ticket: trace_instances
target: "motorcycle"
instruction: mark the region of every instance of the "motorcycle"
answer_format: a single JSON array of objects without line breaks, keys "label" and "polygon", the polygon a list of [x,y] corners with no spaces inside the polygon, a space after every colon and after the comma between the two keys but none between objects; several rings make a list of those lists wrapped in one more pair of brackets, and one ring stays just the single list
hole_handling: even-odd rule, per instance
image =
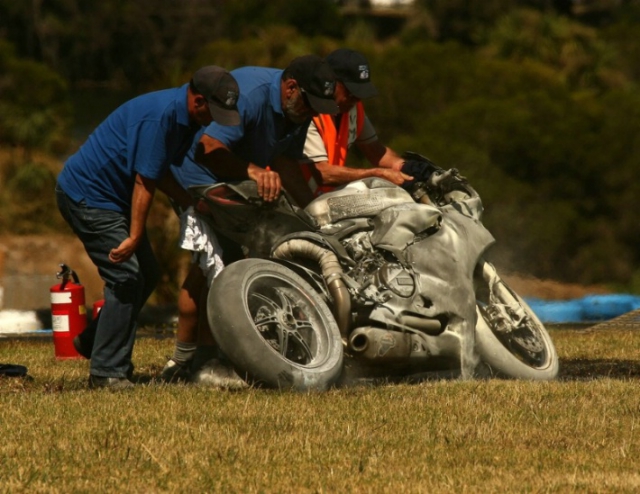
[{"label": "motorcycle", "polygon": [[522,298],[510,289],[484,255],[495,240],[481,222],[483,208],[480,196],[456,169],[433,173],[428,180],[414,184],[411,192],[378,177],[359,180],[314,199],[304,210],[296,207],[285,192],[274,204],[264,204],[253,181],[190,187],[199,212],[217,232],[242,245],[248,257],[224,268],[210,288],[207,301],[208,320],[215,339],[239,373],[255,384],[299,390],[323,390],[343,381],[348,368],[380,375],[381,371],[454,370],[463,378],[490,376],[547,381],[558,376],[558,356],[547,330]]}]

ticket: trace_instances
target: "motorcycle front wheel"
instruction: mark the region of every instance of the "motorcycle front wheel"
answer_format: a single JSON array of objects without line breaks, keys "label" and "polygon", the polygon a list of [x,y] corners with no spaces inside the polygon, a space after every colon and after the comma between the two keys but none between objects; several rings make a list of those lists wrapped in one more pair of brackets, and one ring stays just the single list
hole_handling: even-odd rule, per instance
[{"label": "motorcycle front wheel", "polygon": [[208,294],[207,309],[209,323],[215,340],[241,374],[245,374],[250,382],[275,388],[301,390],[325,390],[339,378],[342,369],[343,349],[340,331],[331,312],[323,300],[306,281],[286,267],[268,260],[258,259],[245,259],[227,266],[215,279]]},{"label": "motorcycle front wheel", "polygon": [[552,341],[545,327],[525,301],[503,282],[491,264],[484,262],[478,268],[476,280],[480,284],[476,288],[477,302],[476,347],[482,360],[498,375],[511,378],[533,380],[550,380],[556,378],[559,370],[559,359]]}]

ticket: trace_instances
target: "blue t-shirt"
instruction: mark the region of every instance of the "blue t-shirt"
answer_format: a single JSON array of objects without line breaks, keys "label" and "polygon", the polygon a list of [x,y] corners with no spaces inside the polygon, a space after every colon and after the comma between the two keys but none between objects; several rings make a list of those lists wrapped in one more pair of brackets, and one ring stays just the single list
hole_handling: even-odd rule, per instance
[{"label": "blue t-shirt", "polygon": [[201,127],[195,124],[190,125],[187,103],[187,83],[181,87],[153,92],[139,96],[125,103],[108,116],[94,131],[77,152],[68,159],[58,178],[58,184],[65,193],[76,202],[85,201],[88,207],[125,212],[130,210],[136,174],[152,180],[160,179],[171,163],[179,163],[193,141],[193,136]]},{"label": "blue t-shirt", "polygon": [[181,161],[171,165],[170,170],[180,185],[185,189],[194,185],[200,185],[213,184],[218,182],[218,177],[209,170],[195,162],[194,154],[197,145],[206,128],[201,127],[195,135],[193,141],[193,145]]},{"label": "blue t-shirt", "polygon": [[215,183],[218,179],[214,174],[195,162],[195,152],[202,133],[218,140],[227,146],[239,157],[258,166],[265,168],[277,156],[282,155],[297,159],[303,158],[303,149],[310,120],[301,125],[293,124],[286,119],[282,110],[281,93],[281,79],[283,70],[279,69],[259,67],[244,67],[231,71],[240,89],[240,95],[237,103],[242,123],[237,126],[223,126],[214,121],[196,135],[192,146],[183,160],[171,168],[174,175],[180,184],[185,188],[192,185]]}]

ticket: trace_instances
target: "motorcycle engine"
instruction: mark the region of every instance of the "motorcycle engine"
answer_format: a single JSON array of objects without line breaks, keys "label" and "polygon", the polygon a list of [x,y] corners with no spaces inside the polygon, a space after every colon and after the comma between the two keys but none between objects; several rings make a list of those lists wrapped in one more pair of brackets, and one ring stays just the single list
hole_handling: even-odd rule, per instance
[{"label": "motorcycle engine", "polygon": [[376,249],[372,246],[369,232],[360,232],[342,241],[344,246],[356,263],[347,274],[361,286],[358,294],[361,298],[383,304],[395,295],[404,298],[410,297],[414,294],[416,286],[415,279],[411,271],[402,266],[389,252]]}]

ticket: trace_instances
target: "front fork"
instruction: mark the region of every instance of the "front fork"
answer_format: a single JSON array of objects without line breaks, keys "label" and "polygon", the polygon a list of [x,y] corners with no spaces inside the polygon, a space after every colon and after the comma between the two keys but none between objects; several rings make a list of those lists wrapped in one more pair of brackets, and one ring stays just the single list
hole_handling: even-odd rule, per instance
[{"label": "front fork", "polygon": [[493,265],[481,259],[477,267],[488,290],[488,302],[480,308],[490,320],[492,326],[498,333],[507,334],[524,323],[527,315],[519,300],[515,297],[513,293],[504,283],[499,276]]}]

